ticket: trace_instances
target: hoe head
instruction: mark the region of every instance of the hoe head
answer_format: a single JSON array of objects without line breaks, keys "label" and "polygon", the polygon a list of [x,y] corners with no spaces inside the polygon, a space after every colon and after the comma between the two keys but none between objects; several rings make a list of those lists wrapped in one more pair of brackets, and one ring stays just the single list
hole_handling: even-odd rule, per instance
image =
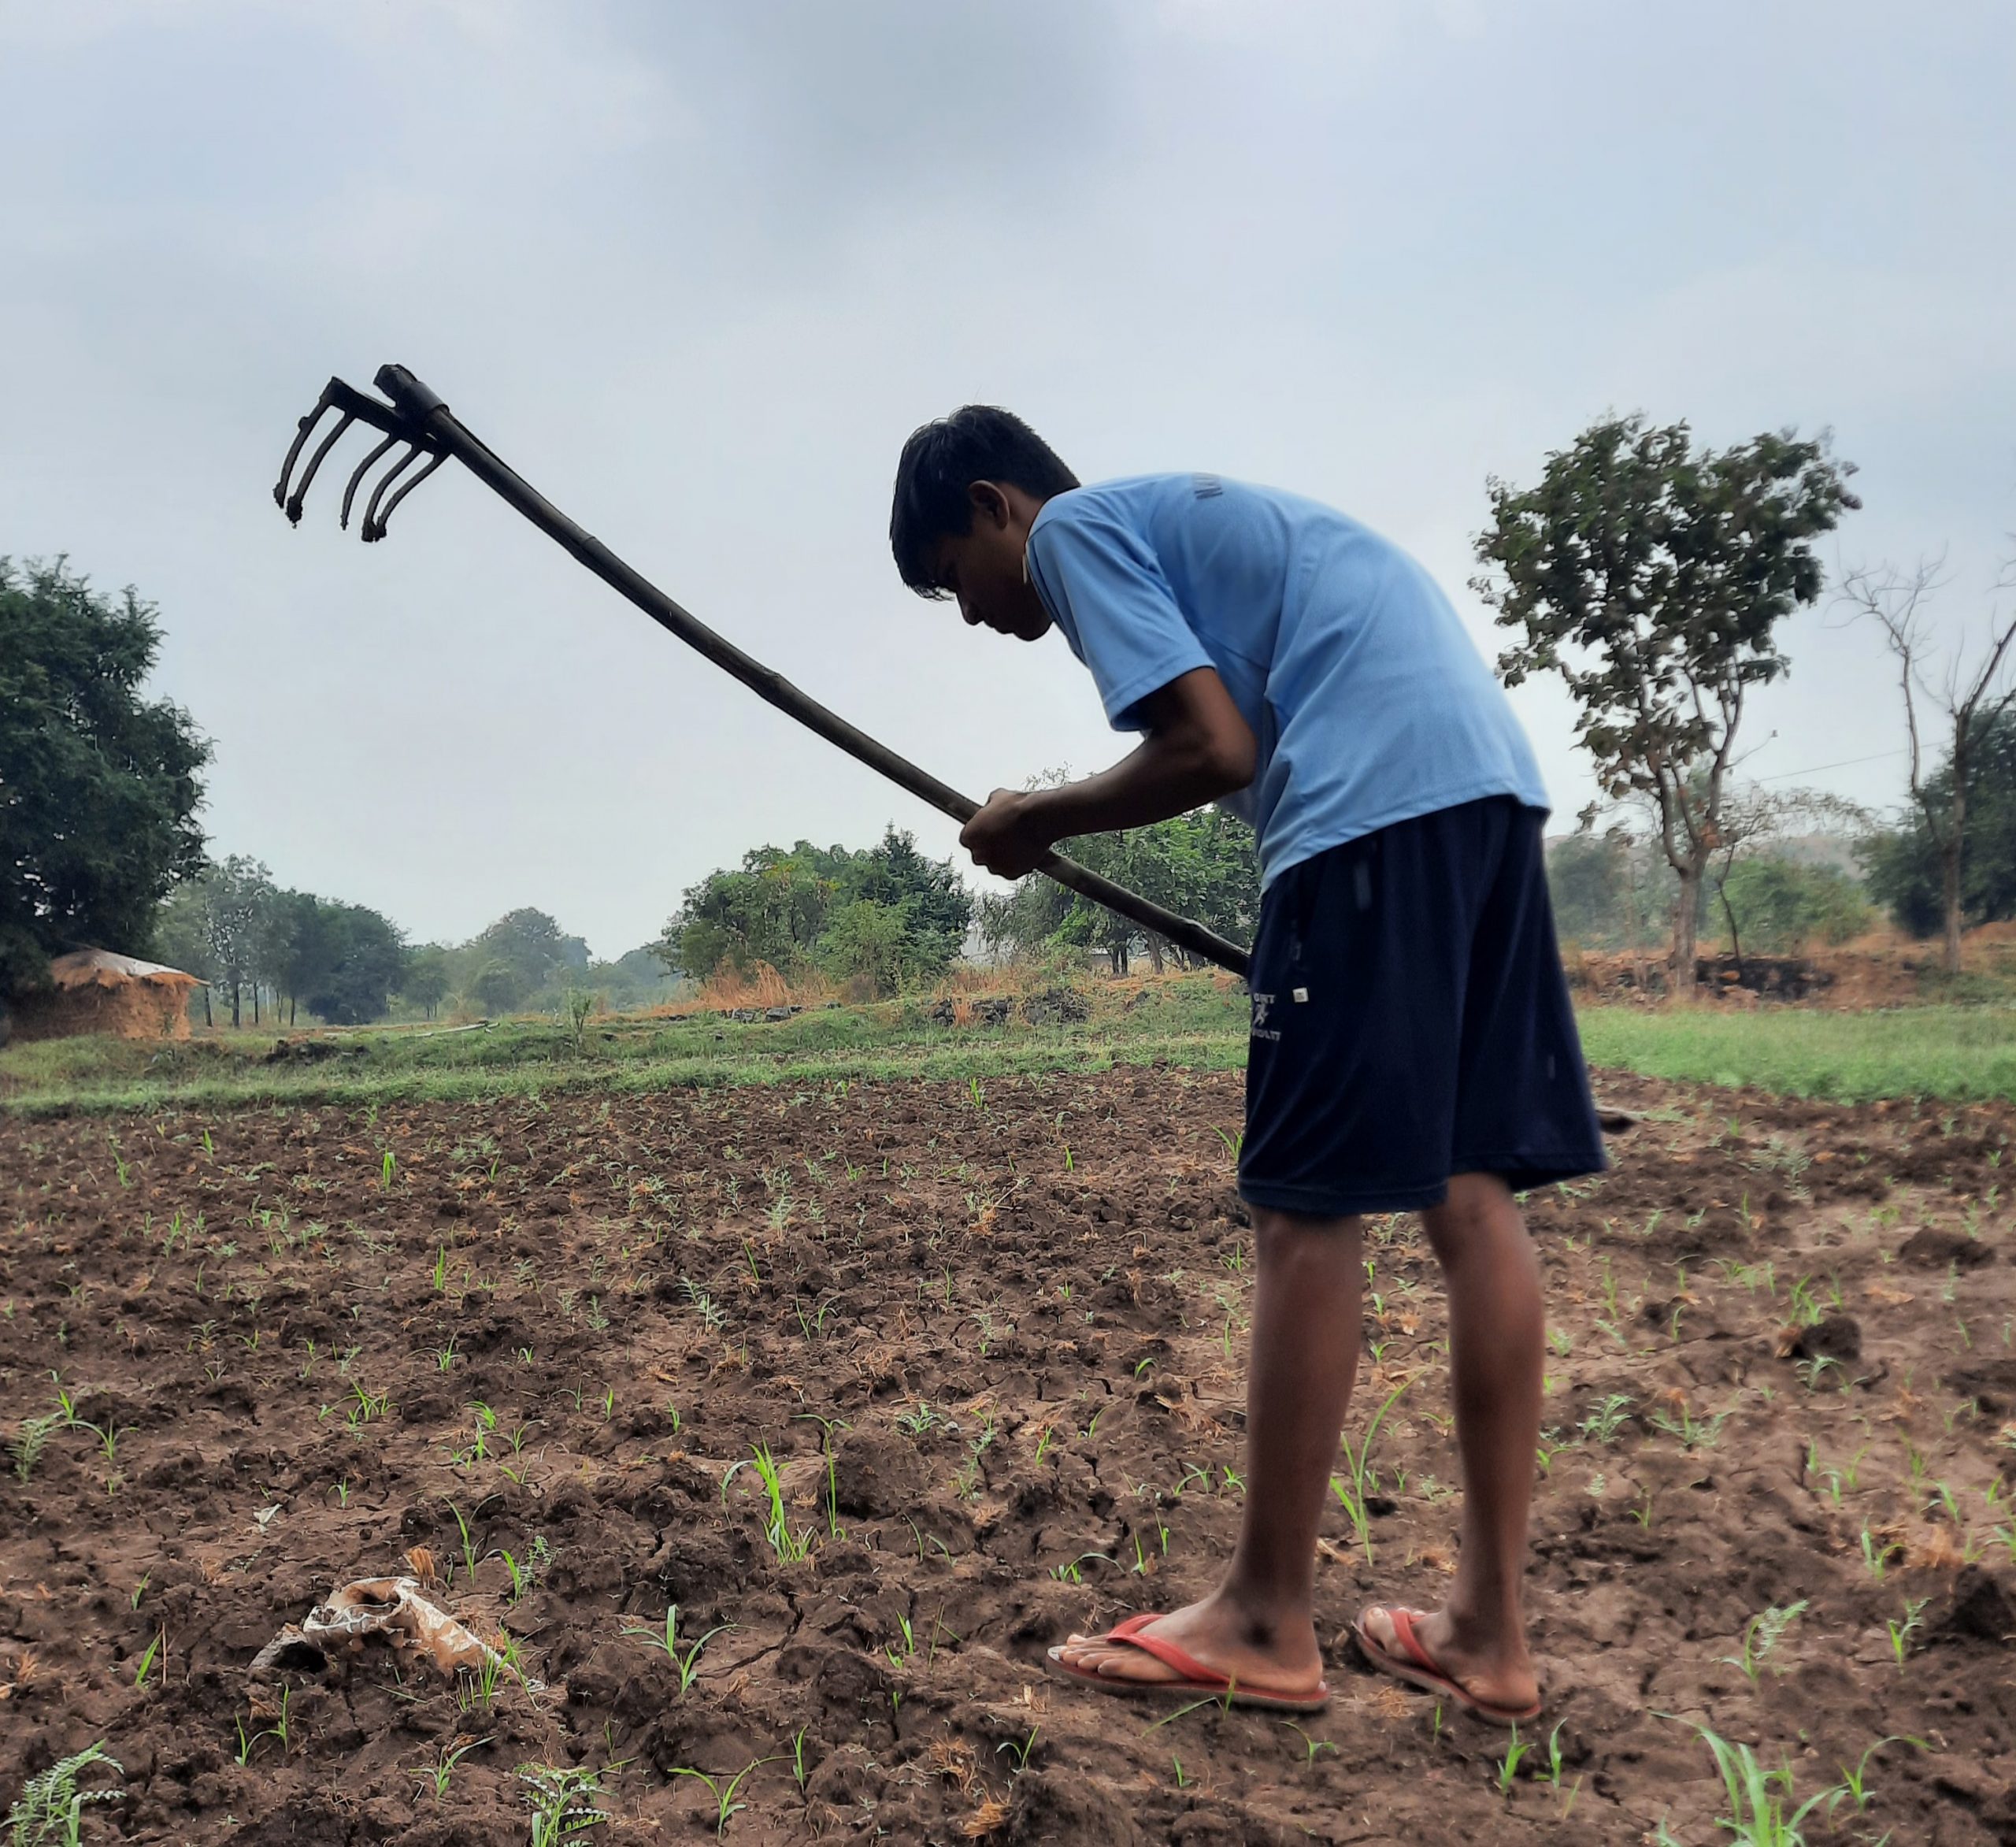
[{"label": "hoe head", "polygon": [[[374,398],[332,376],[311,413],[301,418],[273,495],[291,524],[298,524],[306,494],[325,458],[354,424],[362,423],[381,432],[384,439],[365,456],[350,477],[342,501],[341,525],[346,529],[354,501],[367,475],[392,451],[403,451],[380,474],[365,503],[361,535],[367,543],[383,537],[391,515],[406,497],[448,458],[450,451],[428,425],[433,412],[446,410],[442,400],[403,366],[381,366],[373,381],[390,402]],[[298,461],[317,427],[332,410],[338,418],[316,445],[298,481],[292,480]]]}]

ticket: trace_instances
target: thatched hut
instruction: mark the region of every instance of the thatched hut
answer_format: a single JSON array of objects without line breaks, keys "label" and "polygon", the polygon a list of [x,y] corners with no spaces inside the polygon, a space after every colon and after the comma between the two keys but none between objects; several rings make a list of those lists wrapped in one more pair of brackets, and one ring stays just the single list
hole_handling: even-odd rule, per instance
[{"label": "thatched hut", "polygon": [[50,985],[16,996],[12,1006],[13,1037],[20,1040],[38,1040],[88,1034],[103,1034],[128,1038],[186,1038],[190,1035],[187,999],[199,978],[180,970],[103,950],[87,948],[54,959],[50,967]]}]

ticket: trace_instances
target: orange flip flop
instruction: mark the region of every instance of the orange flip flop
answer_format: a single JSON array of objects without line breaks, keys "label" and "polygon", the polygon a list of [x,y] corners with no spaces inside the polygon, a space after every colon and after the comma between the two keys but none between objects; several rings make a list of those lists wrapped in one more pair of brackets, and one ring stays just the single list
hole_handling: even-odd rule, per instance
[{"label": "orange flip flop", "polygon": [[1131,1696],[1184,1696],[1221,1700],[1233,1705],[1295,1714],[1319,1713],[1327,1705],[1329,1689],[1321,1681],[1314,1696],[1285,1695],[1247,1686],[1199,1662],[1175,1644],[1142,1632],[1164,1613],[1151,1611],[1126,1619],[1091,1641],[1136,1647],[1174,1670],[1180,1678],[1170,1680],[1145,1681],[1105,1675],[1074,1666],[1062,1659],[1062,1644],[1048,1649],[1046,1660],[1051,1673],[1110,1693]]},{"label": "orange flip flop", "polygon": [[[1418,1688],[1450,1699],[1463,1709],[1483,1719],[1499,1724],[1518,1723],[1538,1717],[1544,1707],[1538,1698],[1525,1708],[1515,1710],[1478,1699],[1437,1664],[1421,1641],[1414,1625],[1426,1613],[1397,1606],[1373,1605],[1360,1615],[1353,1625],[1353,1635],[1361,1652],[1373,1666]],[[1401,1653],[1391,1652],[1368,1633],[1365,1620],[1373,1609],[1383,1608],[1392,1623]]]}]

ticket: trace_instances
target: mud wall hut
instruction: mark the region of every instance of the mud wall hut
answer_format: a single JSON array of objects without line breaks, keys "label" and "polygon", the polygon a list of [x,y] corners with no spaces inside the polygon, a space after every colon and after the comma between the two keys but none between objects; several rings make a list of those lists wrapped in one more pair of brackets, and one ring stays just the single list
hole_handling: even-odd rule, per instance
[{"label": "mud wall hut", "polygon": [[185,1039],[190,1035],[187,1000],[199,979],[183,971],[103,950],[87,948],[55,958],[50,964],[49,985],[17,995],[11,1005],[13,1037],[20,1041],[88,1034],[102,1034],[139,1039]]}]

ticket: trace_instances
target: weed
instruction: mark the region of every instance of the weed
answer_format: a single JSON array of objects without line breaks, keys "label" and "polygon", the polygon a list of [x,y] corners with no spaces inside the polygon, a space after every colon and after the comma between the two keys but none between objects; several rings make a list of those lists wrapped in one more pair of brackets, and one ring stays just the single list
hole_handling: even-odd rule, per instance
[{"label": "weed", "polygon": [[1755,1687],[1758,1683],[1763,1663],[1777,1645],[1788,1626],[1809,1607],[1809,1600],[1801,1599],[1788,1607],[1771,1606],[1750,1620],[1744,1630],[1740,1656],[1719,1658],[1723,1663],[1738,1666]]},{"label": "weed", "polygon": [[610,1819],[608,1812],[591,1804],[601,1793],[600,1774],[587,1767],[558,1768],[542,1764],[521,1765],[514,1774],[526,1786],[525,1800],[533,1812],[531,1847],[554,1847]]},{"label": "weed", "polygon": [[70,1420],[66,1412],[60,1411],[21,1419],[17,1427],[17,1433],[11,1446],[15,1474],[19,1480],[27,1483],[38,1465],[50,1437],[58,1430],[68,1426]]},{"label": "weed", "polygon": [[83,1812],[87,1804],[117,1801],[123,1799],[123,1790],[80,1790],[79,1782],[87,1771],[101,1765],[123,1778],[123,1766],[105,1751],[102,1741],[60,1761],[26,1782],[4,1820],[13,1847],[74,1847],[80,1841]]},{"label": "weed", "polygon": [[1614,1393],[1605,1397],[1581,1422],[1579,1429],[1585,1438],[1605,1445],[1610,1444],[1629,1419],[1635,1400],[1628,1394]]}]

